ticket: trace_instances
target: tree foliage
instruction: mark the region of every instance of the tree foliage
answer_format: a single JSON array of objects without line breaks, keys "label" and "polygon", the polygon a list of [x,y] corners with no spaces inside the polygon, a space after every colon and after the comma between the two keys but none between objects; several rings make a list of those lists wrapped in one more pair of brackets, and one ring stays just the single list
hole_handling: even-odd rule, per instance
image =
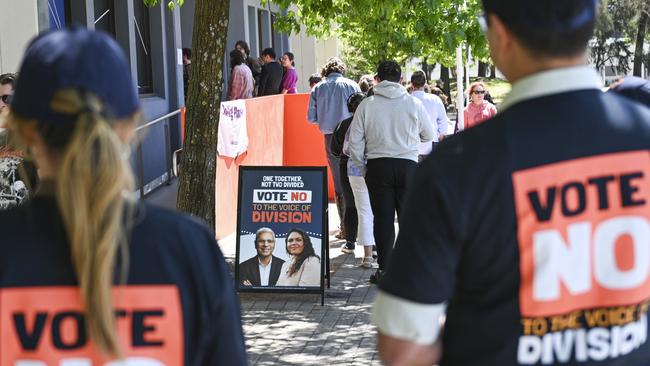
[{"label": "tree foliage", "polygon": [[[601,8],[591,46],[590,58],[592,63],[599,69],[607,65],[616,65],[620,73],[625,74],[630,71],[630,66],[635,56],[634,48],[643,48],[644,36],[638,37],[643,15],[650,11],[647,0],[602,0]],[[642,51],[637,57],[643,59]]]},{"label": "tree foliage", "polygon": [[272,2],[286,10],[286,14],[278,18],[278,27],[287,32],[298,32],[303,25],[309,35],[321,37],[334,33],[344,40],[350,52],[372,64],[388,58],[403,61],[412,57],[419,57],[449,65],[453,65],[456,47],[462,44],[469,44],[477,56],[487,58],[487,44],[478,24],[477,18],[481,10],[478,0],[263,0],[263,2]]},{"label": "tree foliage", "polygon": [[[167,3],[167,7],[171,10],[172,10],[177,6],[181,6],[184,4],[185,0],[169,0]],[[152,7],[157,5],[162,0],[143,0],[144,4],[149,7]]]}]

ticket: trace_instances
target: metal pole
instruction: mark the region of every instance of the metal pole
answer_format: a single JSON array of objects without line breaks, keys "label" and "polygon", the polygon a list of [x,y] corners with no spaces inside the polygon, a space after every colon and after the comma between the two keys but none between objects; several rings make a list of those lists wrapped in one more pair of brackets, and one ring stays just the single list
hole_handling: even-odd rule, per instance
[{"label": "metal pole", "polygon": [[462,45],[459,45],[456,50],[457,82],[457,130],[460,131],[464,130],[464,114],[463,114],[465,98],[464,99],[463,80],[463,49]]},{"label": "metal pole", "polygon": [[139,143],[138,144],[136,152],[136,160],[138,176],[139,182],[138,181],[139,186],[140,198],[144,200],[145,196],[144,189],[144,184],[143,162],[142,149],[142,145],[143,144]]},{"label": "metal pole", "polygon": [[169,120],[167,120],[164,125],[165,145],[165,149],[167,178],[166,184],[171,186],[172,176],[172,155],[171,148],[170,129]]},{"label": "metal pole", "polygon": [[471,50],[471,46],[467,45],[467,53],[465,63],[465,82],[466,82],[465,86],[466,90],[469,90],[470,82],[470,68]]}]

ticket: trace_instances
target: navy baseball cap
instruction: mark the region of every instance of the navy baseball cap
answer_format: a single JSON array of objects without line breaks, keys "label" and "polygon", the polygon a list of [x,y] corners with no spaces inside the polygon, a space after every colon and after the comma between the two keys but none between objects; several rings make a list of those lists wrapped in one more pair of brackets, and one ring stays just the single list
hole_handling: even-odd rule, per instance
[{"label": "navy baseball cap", "polygon": [[638,77],[628,76],[622,82],[611,88],[611,91],[642,103],[650,108],[650,80],[646,80]]},{"label": "navy baseball cap", "polygon": [[26,51],[20,70],[12,102],[12,111],[23,118],[35,119],[42,123],[74,123],[78,116],[53,111],[50,104],[56,92],[65,89],[77,89],[95,94],[104,103],[102,113],[105,117],[118,119],[128,117],[139,109],[139,100],[135,85],[132,80],[130,66],[121,48],[111,36],[105,33],[92,31],[81,27],[72,28],[44,33],[32,40]]},{"label": "navy baseball cap", "polygon": [[[597,8],[598,0],[482,0],[485,13],[494,13],[508,24],[525,24],[529,27],[536,27],[551,31],[568,31],[580,28],[595,20],[597,13]],[[574,9],[578,9],[577,13]]]}]

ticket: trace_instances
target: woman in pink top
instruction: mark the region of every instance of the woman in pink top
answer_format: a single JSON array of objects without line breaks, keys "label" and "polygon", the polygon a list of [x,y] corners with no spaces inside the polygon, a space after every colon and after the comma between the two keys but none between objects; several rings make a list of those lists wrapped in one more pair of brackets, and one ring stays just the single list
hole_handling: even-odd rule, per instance
[{"label": "woman in pink top", "polygon": [[281,88],[281,94],[297,94],[297,87],[298,76],[295,69],[294,56],[292,52],[286,52],[281,59],[281,63],[285,71],[282,81]]},{"label": "woman in pink top", "polygon": [[247,65],[242,51],[234,50],[230,52],[230,61],[232,69],[229,87],[228,98],[229,101],[241,99],[248,99],[253,97],[254,79],[251,70]]},{"label": "woman in pink top", "polygon": [[497,114],[497,110],[495,106],[484,99],[485,98],[486,90],[485,84],[481,82],[476,82],[471,84],[469,90],[470,103],[464,110],[464,123],[465,129],[473,127],[493,117]]}]

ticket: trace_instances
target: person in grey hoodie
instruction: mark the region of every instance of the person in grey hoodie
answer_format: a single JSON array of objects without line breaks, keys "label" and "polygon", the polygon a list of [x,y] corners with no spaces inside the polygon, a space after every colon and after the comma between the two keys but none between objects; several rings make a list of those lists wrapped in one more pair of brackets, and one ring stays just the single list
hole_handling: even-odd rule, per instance
[{"label": "person in grey hoodie", "polygon": [[431,142],[434,138],[434,133],[429,116],[421,102],[408,94],[407,90],[399,84],[401,77],[401,67],[394,61],[382,61],[377,68],[377,77],[380,82],[374,88],[374,95],[364,100],[359,106],[350,127],[349,143],[350,159],[365,175],[366,183],[368,187],[371,205],[374,216],[374,235],[377,247],[379,268],[370,280],[374,283],[378,282],[390,257],[395,239],[394,219],[396,210],[399,220],[401,206],[411,177],[417,166],[420,142]]}]

